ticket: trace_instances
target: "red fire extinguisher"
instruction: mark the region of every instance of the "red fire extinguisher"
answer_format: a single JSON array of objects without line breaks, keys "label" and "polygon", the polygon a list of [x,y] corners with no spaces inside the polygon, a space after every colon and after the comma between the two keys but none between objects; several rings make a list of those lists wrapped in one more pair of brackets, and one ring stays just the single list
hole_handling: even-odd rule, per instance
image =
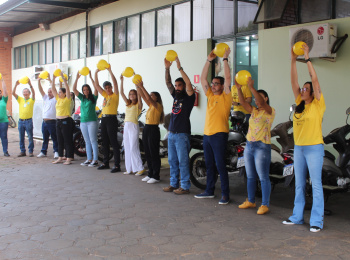
[{"label": "red fire extinguisher", "polygon": [[199,92],[196,86],[193,87],[193,88],[195,96],[195,99],[194,106],[198,106],[199,102]]}]

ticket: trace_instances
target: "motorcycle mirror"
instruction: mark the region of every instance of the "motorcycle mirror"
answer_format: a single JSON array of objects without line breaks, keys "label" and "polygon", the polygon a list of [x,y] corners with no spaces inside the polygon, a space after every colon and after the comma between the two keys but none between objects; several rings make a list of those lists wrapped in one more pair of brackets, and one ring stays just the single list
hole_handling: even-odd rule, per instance
[{"label": "motorcycle mirror", "polygon": [[296,105],[297,104],[293,104],[290,108],[290,112],[291,112],[295,111]]},{"label": "motorcycle mirror", "polygon": [[346,111],[346,115],[350,115],[350,106]]}]

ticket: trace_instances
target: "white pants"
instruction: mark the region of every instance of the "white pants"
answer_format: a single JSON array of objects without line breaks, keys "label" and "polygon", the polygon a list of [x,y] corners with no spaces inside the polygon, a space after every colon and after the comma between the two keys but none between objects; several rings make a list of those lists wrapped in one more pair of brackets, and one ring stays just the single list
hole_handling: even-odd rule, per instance
[{"label": "white pants", "polygon": [[125,153],[125,163],[126,171],[129,173],[133,172],[137,172],[143,170],[143,166],[139,147],[139,126],[131,122],[125,122],[124,127],[124,131],[123,138]]}]

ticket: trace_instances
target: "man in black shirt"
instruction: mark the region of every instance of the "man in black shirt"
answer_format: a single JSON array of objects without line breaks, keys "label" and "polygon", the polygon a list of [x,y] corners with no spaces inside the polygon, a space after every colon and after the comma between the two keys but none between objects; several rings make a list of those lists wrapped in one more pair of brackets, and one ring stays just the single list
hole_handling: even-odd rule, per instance
[{"label": "man in black shirt", "polygon": [[[181,66],[178,56],[176,60],[177,65],[182,77],[175,80],[175,86],[172,84],[170,74],[170,67],[173,63],[164,59],[165,67],[165,80],[170,93],[174,98],[169,128],[168,143],[168,160],[170,167],[170,186],[163,188],[163,191],[168,192],[173,192],[180,195],[189,193],[190,183],[189,155],[190,147],[190,137],[191,131],[190,116],[195,100],[194,91],[191,82],[189,78]],[[181,172],[181,185],[179,182],[179,175]]]}]

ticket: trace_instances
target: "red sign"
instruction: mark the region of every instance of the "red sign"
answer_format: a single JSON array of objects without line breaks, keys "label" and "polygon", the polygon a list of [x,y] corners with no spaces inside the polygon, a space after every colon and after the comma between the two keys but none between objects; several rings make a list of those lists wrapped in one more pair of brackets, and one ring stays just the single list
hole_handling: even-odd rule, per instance
[{"label": "red sign", "polygon": [[199,83],[199,76],[201,75],[194,75],[194,83]]},{"label": "red sign", "polygon": [[318,35],[322,35],[324,32],[324,28],[322,26],[318,28],[317,31]]}]

